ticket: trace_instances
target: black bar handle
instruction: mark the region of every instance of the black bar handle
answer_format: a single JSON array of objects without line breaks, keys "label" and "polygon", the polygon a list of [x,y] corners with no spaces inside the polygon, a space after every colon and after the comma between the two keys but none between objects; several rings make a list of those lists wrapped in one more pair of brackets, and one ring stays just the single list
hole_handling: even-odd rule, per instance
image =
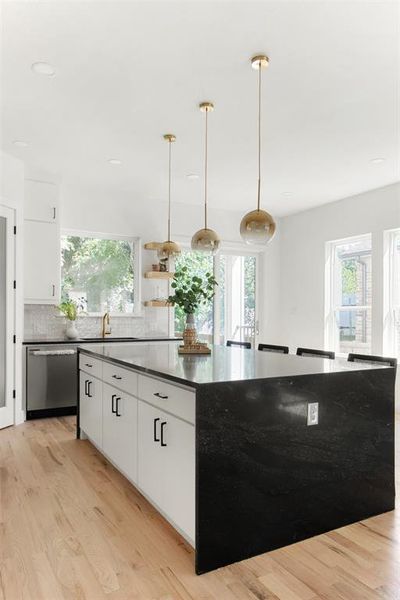
[{"label": "black bar handle", "polygon": [[90,380],[88,380],[87,389],[87,394],[89,398],[92,398],[91,390],[90,386],[92,385],[92,381]]},{"label": "black bar handle", "polygon": [[123,377],[113,374],[112,377],[113,378],[117,380],[121,380],[122,378]]},{"label": "black bar handle", "polygon": [[121,399],[121,397],[116,397],[116,411],[115,413],[117,417],[121,417],[121,414],[119,412],[119,402]]},{"label": "black bar handle", "polygon": [[161,399],[168,399],[168,395],[164,395],[159,392],[157,392],[153,394],[155,396]]},{"label": "black bar handle", "polygon": [[85,362],[85,366],[89,368],[92,368],[94,366],[92,364],[86,363]]},{"label": "black bar handle", "polygon": [[156,418],[154,419],[153,428],[153,438],[154,442],[160,442],[160,440],[161,439],[157,438],[157,422],[160,421],[160,418]]},{"label": "black bar handle", "polygon": [[116,397],[116,394],[113,394],[111,398],[112,402],[111,405],[112,403],[112,413],[115,414],[116,412],[116,410],[114,406],[114,401]]},{"label": "black bar handle", "polygon": [[85,396],[88,396],[88,380],[85,380],[84,384],[85,386]]},{"label": "black bar handle", "polygon": [[164,443],[164,426],[168,423],[166,422],[162,422],[161,425],[161,446],[166,447],[167,445],[168,444]]}]

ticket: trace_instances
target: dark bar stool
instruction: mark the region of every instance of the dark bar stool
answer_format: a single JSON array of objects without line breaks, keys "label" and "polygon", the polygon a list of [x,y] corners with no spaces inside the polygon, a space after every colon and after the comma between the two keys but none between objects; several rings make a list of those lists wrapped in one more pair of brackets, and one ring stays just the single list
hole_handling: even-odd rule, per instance
[{"label": "dark bar stool", "polygon": [[333,351],[320,350],[316,349],[304,348],[298,347],[296,353],[299,357],[300,356],[319,357],[331,359],[335,359],[335,352]]},{"label": "dark bar stool", "polygon": [[251,349],[251,344],[250,342],[246,342],[231,340],[227,340],[226,345],[228,347],[236,346],[238,347],[242,347],[247,349]]},{"label": "dark bar stool", "polygon": [[285,354],[289,354],[289,348],[288,346],[284,346],[271,344],[264,344],[260,343],[258,346],[258,350],[260,351],[267,352],[272,352]]},{"label": "dark bar stool", "polygon": [[396,368],[397,366],[397,359],[395,358],[385,357],[373,355],[366,355],[353,353],[349,353],[348,357],[348,361],[353,362],[367,362],[371,364],[380,364],[385,365]]}]

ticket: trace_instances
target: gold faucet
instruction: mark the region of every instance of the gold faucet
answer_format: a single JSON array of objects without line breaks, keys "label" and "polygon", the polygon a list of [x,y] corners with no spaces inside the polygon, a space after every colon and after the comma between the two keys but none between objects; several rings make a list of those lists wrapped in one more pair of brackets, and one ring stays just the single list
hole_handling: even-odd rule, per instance
[{"label": "gold faucet", "polygon": [[103,338],[111,334],[110,320],[110,316],[109,312],[107,312],[103,315],[102,320],[102,336]]}]

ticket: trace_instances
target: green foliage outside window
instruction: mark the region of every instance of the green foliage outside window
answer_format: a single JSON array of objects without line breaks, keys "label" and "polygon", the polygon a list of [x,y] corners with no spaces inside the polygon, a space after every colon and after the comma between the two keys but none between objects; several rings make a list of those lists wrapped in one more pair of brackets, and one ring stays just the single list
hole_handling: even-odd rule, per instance
[{"label": "green foliage outside window", "polygon": [[107,310],[114,312],[129,313],[134,311],[134,292],[133,243],[125,240],[103,239],[75,236],[62,236],[62,300],[84,297],[88,312],[100,312]]}]

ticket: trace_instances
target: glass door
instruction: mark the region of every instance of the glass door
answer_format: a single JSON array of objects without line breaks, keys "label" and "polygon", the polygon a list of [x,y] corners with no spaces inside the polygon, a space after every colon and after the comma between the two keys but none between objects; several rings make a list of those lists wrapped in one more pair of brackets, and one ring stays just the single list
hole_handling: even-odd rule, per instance
[{"label": "glass door", "polygon": [[253,348],[255,347],[258,327],[256,309],[257,290],[256,286],[257,276],[257,256],[253,255],[225,254],[219,254],[215,260],[216,277],[219,283],[216,295],[215,308],[215,343],[225,345],[227,340],[243,341],[250,342]]},{"label": "glass door", "polygon": [[15,357],[13,339],[14,328],[15,302],[13,282],[14,278],[14,237],[13,233],[14,219],[14,212],[10,209],[0,205],[0,428],[12,425],[14,421],[14,402],[13,397],[14,363]]}]

